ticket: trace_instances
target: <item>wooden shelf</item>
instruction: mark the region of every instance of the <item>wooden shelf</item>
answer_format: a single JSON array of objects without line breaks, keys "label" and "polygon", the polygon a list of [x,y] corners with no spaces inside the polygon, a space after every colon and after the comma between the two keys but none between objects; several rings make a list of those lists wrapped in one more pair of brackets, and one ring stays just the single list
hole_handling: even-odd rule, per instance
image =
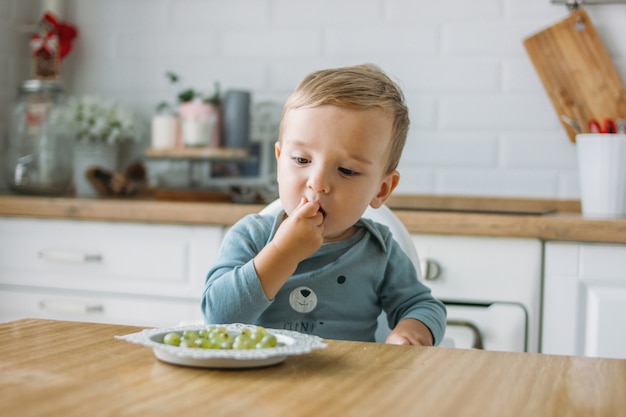
[{"label": "wooden shelf", "polygon": [[250,158],[250,154],[247,149],[229,148],[205,147],[181,147],[177,148],[147,148],[144,153],[145,157],[155,159],[174,159],[197,160],[220,161],[244,161]]}]

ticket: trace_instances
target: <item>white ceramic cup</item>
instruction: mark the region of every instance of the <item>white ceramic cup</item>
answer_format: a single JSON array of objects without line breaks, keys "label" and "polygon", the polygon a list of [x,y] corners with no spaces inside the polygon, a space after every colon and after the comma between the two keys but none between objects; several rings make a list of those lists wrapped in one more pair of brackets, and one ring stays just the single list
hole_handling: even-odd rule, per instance
[{"label": "white ceramic cup", "polygon": [[153,148],[172,148],[176,146],[179,127],[178,119],[176,116],[167,114],[163,114],[159,115],[155,115],[152,119],[151,126],[151,144]]},{"label": "white ceramic cup", "polygon": [[586,217],[614,218],[626,216],[626,134],[592,134],[577,134],[576,143],[578,158],[580,185],[582,213]]}]

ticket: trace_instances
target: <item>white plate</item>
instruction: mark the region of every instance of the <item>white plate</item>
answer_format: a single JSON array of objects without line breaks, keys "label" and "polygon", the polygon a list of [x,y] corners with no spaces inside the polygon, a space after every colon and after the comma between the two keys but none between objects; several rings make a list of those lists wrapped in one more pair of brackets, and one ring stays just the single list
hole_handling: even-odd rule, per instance
[{"label": "white plate", "polygon": [[[168,328],[148,329],[135,333],[122,336],[114,336],[118,339],[152,348],[155,355],[160,361],[178,365],[209,368],[245,368],[269,366],[284,361],[288,356],[306,354],[315,349],[322,349],[327,346],[319,336],[308,335],[293,331],[274,329],[266,329],[273,334],[282,345],[272,348],[238,350],[232,349],[205,349],[180,347],[162,344],[163,338],[168,332],[182,332],[186,330],[201,330],[209,325],[190,325]],[[238,333],[244,328],[252,326],[237,323],[224,325],[229,331]]]}]

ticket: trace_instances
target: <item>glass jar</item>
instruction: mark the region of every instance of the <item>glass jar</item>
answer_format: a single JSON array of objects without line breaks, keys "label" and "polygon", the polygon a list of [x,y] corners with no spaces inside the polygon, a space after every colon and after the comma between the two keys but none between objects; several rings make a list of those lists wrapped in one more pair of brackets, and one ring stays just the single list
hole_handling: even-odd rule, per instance
[{"label": "glass jar", "polygon": [[14,191],[25,194],[60,195],[69,191],[72,185],[72,176],[73,138],[67,123],[63,122],[63,110],[66,104],[66,98],[62,85],[57,82],[37,80],[28,80],[21,84],[10,116],[7,142],[8,146],[5,163],[8,186]]}]

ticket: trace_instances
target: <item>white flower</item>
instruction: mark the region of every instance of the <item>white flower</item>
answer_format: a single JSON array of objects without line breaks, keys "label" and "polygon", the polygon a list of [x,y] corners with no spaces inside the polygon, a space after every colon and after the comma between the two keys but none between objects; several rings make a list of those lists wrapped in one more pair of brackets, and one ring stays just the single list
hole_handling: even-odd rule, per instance
[{"label": "white flower", "polygon": [[78,141],[104,142],[112,144],[128,140],[140,140],[134,116],[131,112],[118,106],[115,102],[94,96],[84,96],[80,98],[71,97],[66,105],[55,112],[53,120],[68,133],[76,136]]}]

